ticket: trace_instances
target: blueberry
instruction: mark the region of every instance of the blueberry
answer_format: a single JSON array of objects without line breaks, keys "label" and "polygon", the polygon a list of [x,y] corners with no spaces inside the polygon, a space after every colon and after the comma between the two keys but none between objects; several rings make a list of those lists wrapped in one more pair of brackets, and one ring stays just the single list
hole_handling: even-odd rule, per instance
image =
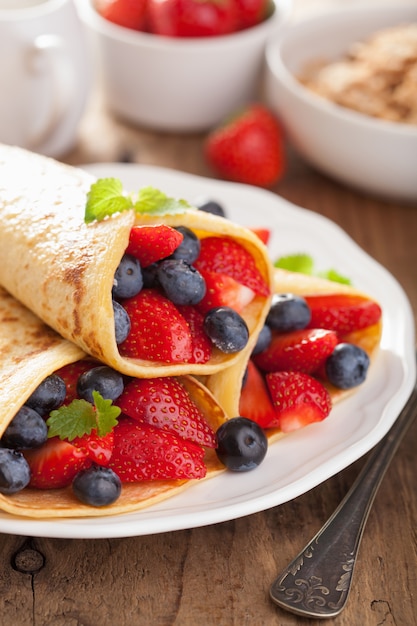
[{"label": "blueberry", "polygon": [[31,449],[40,447],[47,440],[48,432],[47,426],[45,420],[36,411],[29,407],[24,405],[16,414],[4,432],[1,439],[1,443],[5,448],[20,449]]},{"label": "blueberry", "polygon": [[115,273],[114,280],[114,285],[112,291],[113,298],[129,298],[138,294],[141,290],[143,286],[142,270],[139,261],[133,256],[125,253]]},{"label": "blueberry", "polygon": [[231,308],[227,307],[218,307],[210,310],[206,315],[204,319],[204,328],[205,332],[215,346],[224,353],[233,353],[241,351],[247,344],[249,337],[249,331],[245,321],[238,313]]},{"label": "blueberry", "polygon": [[21,490],[27,486],[30,480],[30,468],[23,454],[17,451],[6,448],[0,448],[0,493],[7,494],[15,493]]},{"label": "blueberry", "polygon": [[272,332],[269,326],[265,324],[261,330],[258,336],[255,346],[252,351],[252,355],[257,354],[267,349],[271,343],[272,337]]},{"label": "blueberry", "polygon": [[293,330],[302,329],[306,327],[310,321],[311,317],[311,311],[305,299],[299,296],[291,294],[276,294],[273,298],[271,307],[266,319],[266,323],[273,330],[281,332],[288,332]]},{"label": "blueberry", "polygon": [[200,252],[201,246],[200,241],[193,231],[187,227],[183,226],[179,226],[175,229],[183,235],[183,240],[169,258],[174,259],[182,259],[191,265],[198,257]]},{"label": "blueberry", "polygon": [[237,417],[229,420],[220,426],[216,433],[217,437],[217,444],[216,453],[221,462],[230,470],[238,472],[248,471],[257,467],[263,460],[267,452],[268,444],[267,438],[263,430],[256,422],[244,417]]},{"label": "blueberry", "polygon": [[198,209],[205,212],[211,213],[218,216],[225,217],[226,215],[225,211],[223,206],[216,201],[208,198],[203,197],[195,200],[194,205]]},{"label": "blueberry", "polygon": [[25,404],[37,412],[39,415],[44,416],[48,414],[53,410],[59,407],[65,399],[66,395],[66,386],[64,380],[56,374],[52,374],[43,380],[40,384],[26,401]]},{"label": "blueberry", "polygon": [[116,501],[119,497],[121,492],[121,480],[112,469],[100,466],[91,466],[90,468],[80,471],[73,480],[72,487],[74,494],[79,500],[85,504],[97,507],[109,505]]},{"label": "blueberry", "polygon": [[118,372],[107,366],[98,366],[81,374],[77,382],[77,392],[79,397],[93,403],[93,398],[92,391],[98,391],[104,399],[116,400],[123,393],[124,385],[123,376]]},{"label": "blueberry", "polygon": [[177,305],[194,305],[200,302],[206,292],[206,285],[203,276],[192,266],[182,260],[168,259],[160,262],[157,273],[158,281],[164,292],[167,298]]},{"label": "blueberry", "polygon": [[114,300],[112,301],[114,314],[115,332],[115,338],[118,345],[124,342],[129,334],[131,328],[131,324],[129,316],[127,312],[121,304]]},{"label": "blueberry", "polygon": [[335,348],[333,352],[327,359],[325,365],[326,375],[330,383],[339,388],[344,389],[349,389],[357,386],[365,381],[370,361],[369,357],[363,349],[353,344],[345,343],[340,343]]},{"label": "blueberry", "polygon": [[143,285],[146,288],[153,288],[158,286],[158,282],[157,275],[159,263],[156,262],[142,269]]}]

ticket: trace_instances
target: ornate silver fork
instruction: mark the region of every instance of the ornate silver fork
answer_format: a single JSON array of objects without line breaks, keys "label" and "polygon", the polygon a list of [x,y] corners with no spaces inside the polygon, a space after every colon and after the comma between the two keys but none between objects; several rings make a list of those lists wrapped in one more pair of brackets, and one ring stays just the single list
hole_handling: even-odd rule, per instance
[{"label": "ornate silver fork", "polygon": [[408,428],[417,414],[417,387],[416,385],[406,405],[390,430],[373,450],[364,466],[347,494],[333,514],[315,536],[296,557],[279,575],[272,584],[270,591],[271,599],[279,606],[293,613],[307,617],[322,618],[333,618],[341,612],[346,604],[351,586],[354,567],[367,518],[377,492],[388,466]]}]

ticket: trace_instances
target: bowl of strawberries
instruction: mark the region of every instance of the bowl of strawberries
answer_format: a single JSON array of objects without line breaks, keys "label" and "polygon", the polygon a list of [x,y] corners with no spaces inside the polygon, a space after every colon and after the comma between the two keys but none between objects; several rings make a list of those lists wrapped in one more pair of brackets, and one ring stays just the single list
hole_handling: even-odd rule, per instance
[{"label": "bowl of strawberries", "polygon": [[236,109],[248,102],[255,94],[263,68],[266,41],[281,28],[290,13],[291,0],[77,0],[80,17],[91,34],[102,79],[105,99],[108,109],[117,116],[137,125],[167,132],[201,132],[215,126]]}]

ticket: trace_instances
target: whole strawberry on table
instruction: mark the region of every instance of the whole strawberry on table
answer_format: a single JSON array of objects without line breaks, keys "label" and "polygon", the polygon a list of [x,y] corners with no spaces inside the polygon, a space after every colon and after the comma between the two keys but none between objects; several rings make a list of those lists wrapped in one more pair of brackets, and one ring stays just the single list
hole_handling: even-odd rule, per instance
[{"label": "whole strawberry on table", "polygon": [[233,114],[220,125],[207,134],[204,144],[204,152],[208,163],[216,174],[227,180],[268,188],[272,186],[282,178],[286,170],[285,142],[282,129],[279,121],[268,107],[260,103],[254,103]]}]

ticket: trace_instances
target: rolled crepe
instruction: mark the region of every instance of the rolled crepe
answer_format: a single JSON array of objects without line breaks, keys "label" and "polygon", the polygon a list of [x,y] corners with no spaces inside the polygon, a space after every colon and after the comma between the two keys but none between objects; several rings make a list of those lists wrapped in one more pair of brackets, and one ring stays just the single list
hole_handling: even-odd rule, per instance
[{"label": "rolled crepe", "polygon": [[127,247],[132,226],[162,223],[172,226],[185,225],[201,237],[216,235],[232,237],[249,251],[267,285],[272,286],[272,267],[265,247],[256,235],[249,230],[220,217],[196,210],[189,210],[177,215],[156,216],[137,214],[132,210],[116,214],[102,221],[86,224],[84,219],[87,194],[95,179],[88,173],[16,147],[0,145],[0,284],[63,337],[76,344],[84,351],[124,374],[141,377],[153,377],[157,366],[159,376],[190,374],[203,376],[217,372],[249,357],[270,306],[270,298],[258,295],[241,313],[249,328],[249,341],[241,353],[226,354],[214,347],[210,360],[205,363],[170,364],[130,358],[121,356],[115,338],[112,290],[115,272]]},{"label": "rolled crepe", "polygon": [[[78,346],[63,339],[0,287],[0,395],[2,406],[0,417],[0,437],[17,412],[37,387],[45,378],[65,365],[75,362],[86,356]],[[0,509],[12,514],[34,518],[57,518],[113,515],[138,510],[172,496],[185,488],[196,484],[196,480],[163,480],[124,484],[120,498],[110,506],[97,508],[85,505],[75,498],[71,488],[45,490],[28,488],[11,495],[0,494]],[[190,396],[200,409],[211,426],[215,431],[225,420],[224,411],[202,384],[188,375],[178,378],[186,388]],[[205,462],[208,478],[225,469],[218,460],[214,450],[206,450]]]},{"label": "rolled crepe", "polygon": [[[87,353],[123,373],[136,377],[179,376],[215,430],[226,418],[238,415],[241,383],[250,354],[270,308],[270,299],[257,297],[242,313],[251,332],[247,348],[233,356],[216,351],[208,364],[169,365],[120,357],[115,340],[111,294],[114,274],[127,246],[131,227],[136,223],[149,224],[187,225],[201,237],[213,234],[233,237],[250,251],[260,271],[276,293],[291,292],[303,295],[346,291],[355,292],[352,288],[281,270],[273,272],[265,248],[253,233],[222,218],[196,211],[160,218],[135,215],[132,210],[86,226],[84,222],[86,195],[94,178],[82,171],[25,151],[0,145],[0,281],[11,293],[40,317],[42,321],[0,288],[0,350],[2,357],[0,368],[0,396],[3,401],[0,435],[25,401],[45,377],[67,364],[81,359]],[[137,510],[174,495],[197,480],[175,481],[150,481],[124,485],[121,497],[111,506],[96,508],[82,504],[73,496],[70,488],[49,490],[27,489],[12,495],[0,495],[0,508],[10,513],[30,517],[76,517],[113,515]],[[352,340],[366,349],[373,356],[379,344],[381,329],[381,324],[352,335]],[[207,478],[225,470],[212,449],[206,454]],[[279,430],[272,430],[267,434],[270,442],[283,435]],[[331,389],[332,399],[336,401],[348,393]],[[199,382],[188,374],[199,375]]]},{"label": "rolled crepe", "polygon": [[[291,293],[296,295],[305,296],[328,294],[338,294],[343,293],[361,295],[367,298],[372,299],[365,293],[349,285],[341,284],[321,278],[275,268],[273,276],[273,290],[275,294]],[[243,354],[231,370],[209,376],[206,381],[207,386],[230,416],[239,414],[239,408],[240,392],[243,378],[247,365],[247,360]],[[366,351],[372,361],[377,353],[380,342],[382,330],[382,319],[376,324],[351,333],[345,336],[344,340],[353,343]],[[354,389],[342,390],[326,383],[331,394],[333,404],[354,392]]]},{"label": "rolled crepe", "polygon": [[[84,352],[77,346],[63,339],[0,287],[0,396],[2,400],[2,411],[0,417],[0,437],[20,408],[35,389],[46,377],[62,367],[85,357]],[[196,480],[167,480],[163,481],[144,481],[132,484],[124,484],[120,498],[112,505],[97,508],[80,503],[73,494],[71,488],[44,490],[28,488],[12,495],[0,495],[0,509],[12,514],[32,518],[65,518],[115,515],[140,510],[175,495],[184,489],[196,485]],[[222,405],[228,406],[232,414],[238,414],[241,381],[236,385],[237,378],[243,375],[247,362],[241,356],[238,366],[224,370],[206,379],[207,388],[190,376],[179,377],[193,399],[215,431],[228,418]],[[279,270],[275,274],[277,292],[290,291],[306,295],[335,292],[335,284]],[[377,325],[354,334],[350,340],[365,348],[373,356],[379,344],[381,324]],[[213,449],[206,451],[205,462],[208,471],[205,480],[225,470],[224,466],[219,462]],[[279,429],[271,429],[266,432],[270,444],[283,436]],[[337,402],[348,393],[330,387],[332,402]],[[337,286],[337,291],[355,291],[349,287]],[[152,374],[158,375],[157,367]]]}]

